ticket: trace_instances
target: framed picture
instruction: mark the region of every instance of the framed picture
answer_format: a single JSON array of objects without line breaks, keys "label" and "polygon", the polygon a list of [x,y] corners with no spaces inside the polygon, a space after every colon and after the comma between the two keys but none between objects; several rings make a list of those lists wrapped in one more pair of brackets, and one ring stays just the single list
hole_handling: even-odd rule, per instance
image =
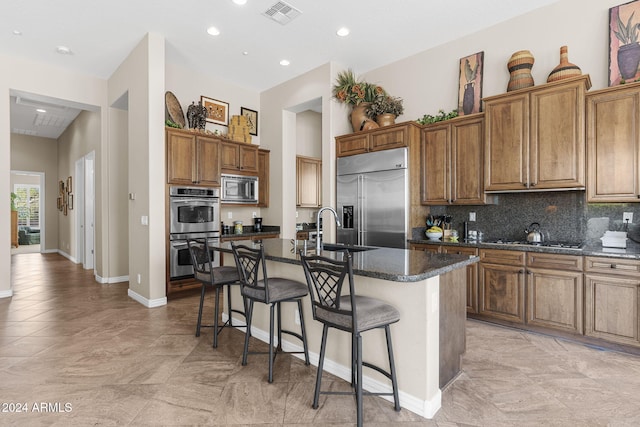
[{"label": "framed picture", "polygon": [[482,84],[483,80],[483,75],[484,51],[460,58],[459,68],[458,115],[466,115],[481,112]]},{"label": "framed picture", "polygon": [[66,184],[66,192],[71,193],[72,191],[72,178],[70,175],[67,179]]},{"label": "framed picture", "polygon": [[73,204],[74,198],[73,194],[69,194],[68,196],[68,200],[67,205],[68,203],[68,207],[71,211],[73,208]]},{"label": "framed picture", "polygon": [[65,193],[65,182],[61,180],[59,182],[59,194],[61,195]]},{"label": "framed picture", "polygon": [[638,67],[640,63],[640,46],[639,42],[640,16],[640,0],[635,0],[609,9],[609,86],[614,86],[627,82],[638,81],[640,78],[638,71]]},{"label": "framed picture", "polygon": [[225,102],[201,96],[201,103],[206,109],[208,114],[207,115],[206,121],[212,123],[225,126],[228,126],[229,120],[229,104]]},{"label": "framed picture", "polygon": [[58,197],[57,200],[57,209],[60,211],[62,211],[62,197]]},{"label": "framed picture", "polygon": [[68,210],[66,209],[68,209],[66,204],[64,204],[63,207],[63,213],[66,217],[68,214]]},{"label": "framed picture", "polygon": [[256,136],[258,135],[258,112],[241,106],[241,115],[246,117],[248,126],[249,126],[250,134]]}]

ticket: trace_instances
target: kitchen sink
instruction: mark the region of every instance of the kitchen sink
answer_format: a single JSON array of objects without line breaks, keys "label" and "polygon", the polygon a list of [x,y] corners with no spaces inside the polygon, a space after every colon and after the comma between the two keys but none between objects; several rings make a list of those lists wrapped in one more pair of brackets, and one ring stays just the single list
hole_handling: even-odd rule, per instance
[{"label": "kitchen sink", "polygon": [[373,250],[379,248],[375,247],[359,246],[353,245],[337,244],[327,243],[323,243],[322,249],[326,251],[343,251],[345,250],[349,252],[359,252]]}]

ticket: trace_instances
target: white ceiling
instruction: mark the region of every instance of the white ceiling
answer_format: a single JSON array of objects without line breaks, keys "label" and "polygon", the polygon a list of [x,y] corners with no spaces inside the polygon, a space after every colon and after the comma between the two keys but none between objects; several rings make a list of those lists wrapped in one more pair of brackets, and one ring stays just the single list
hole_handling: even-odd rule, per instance
[{"label": "white ceiling", "polygon": [[[279,2],[275,0],[248,0],[246,5],[238,6],[230,0],[113,0],[100,2],[83,0],[15,0],[3,2],[0,21],[0,54],[23,57],[107,79],[148,32],[160,33],[166,39],[166,60],[259,91],[268,89],[330,61],[334,61],[351,68],[359,74],[488,27],[559,0],[449,0],[286,0],[302,13],[285,25],[263,16],[265,11]],[[338,37],[335,32],[344,25],[352,31],[348,37]],[[12,129],[22,115],[13,112],[18,107],[12,102]],[[216,26],[221,33],[213,38],[205,32],[209,26]],[[57,46],[67,46],[73,54],[61,55],[56,52]],[[19,124],[28,128],[28,122],[42,119],[32,115]],[[287,58],[291,65],[283,67],[278,62]]]}]

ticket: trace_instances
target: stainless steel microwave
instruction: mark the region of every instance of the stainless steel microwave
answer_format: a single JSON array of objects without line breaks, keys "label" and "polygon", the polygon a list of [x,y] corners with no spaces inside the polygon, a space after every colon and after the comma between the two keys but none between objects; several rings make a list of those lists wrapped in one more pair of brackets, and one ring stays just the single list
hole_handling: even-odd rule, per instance
[{"label": "stainless steel microwave", "polygon": [[221,203],[256,204],[258,203],[258,176],[247,176],[226,174],[222,174],[221,179]]}]

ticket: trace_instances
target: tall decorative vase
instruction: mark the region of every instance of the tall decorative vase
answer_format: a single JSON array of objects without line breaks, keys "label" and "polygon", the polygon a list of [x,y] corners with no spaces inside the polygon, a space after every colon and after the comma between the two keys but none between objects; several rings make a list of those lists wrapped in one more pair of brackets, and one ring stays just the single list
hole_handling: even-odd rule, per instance
[{"label": "tall decorative vase", "polygon": [[390,113],[384,113],[376,116],[376,122],[380,127],[387,126],[395,124],[395,120],[396,116],[394,114]]},{"label": "tall decorative vase", "polygon": [[561,80],[568,78],[579,76],[582,74],[581,70],[578,66],[574,64],[569,62],[568,57],[568,47],[563,45],[560,49],[560,63],[551,72],[548,77],[547,82],[551,82]]},{"label": "tall decorative vase", "polygon": [[534,86],[534,80],[531,74],[531,70],[535,60],[530,51],[526,50],[522,50],[514,53],[511,57],[507,65],[510,75],[510,79],[508,84],[507,91],[511,91],[523,88]]},{"label": "tall decorative vase", "polygon": [[362,130],[364,125],[368,119],[366,112],[371,103],[367,102],[363,102],[355,106],[354,105],[350,114],[350,118],[353,130],[355,132]]},{"label": "tall decorative vase", "polygon": [[463,95],[463,103],[462,105],[464,114],[467,115],[472,113],[474,107],[475,99],[474,100],[475,91],[474,82],[465,83],[465,87]]},{"label": "tall decorative vase", "polygon": [[636,42],[621,46],[619,48],[617,55],[618,66],[620,71],[621,77],[626,80],[633,79],[637,73],[640,62],[640,44]]}]

